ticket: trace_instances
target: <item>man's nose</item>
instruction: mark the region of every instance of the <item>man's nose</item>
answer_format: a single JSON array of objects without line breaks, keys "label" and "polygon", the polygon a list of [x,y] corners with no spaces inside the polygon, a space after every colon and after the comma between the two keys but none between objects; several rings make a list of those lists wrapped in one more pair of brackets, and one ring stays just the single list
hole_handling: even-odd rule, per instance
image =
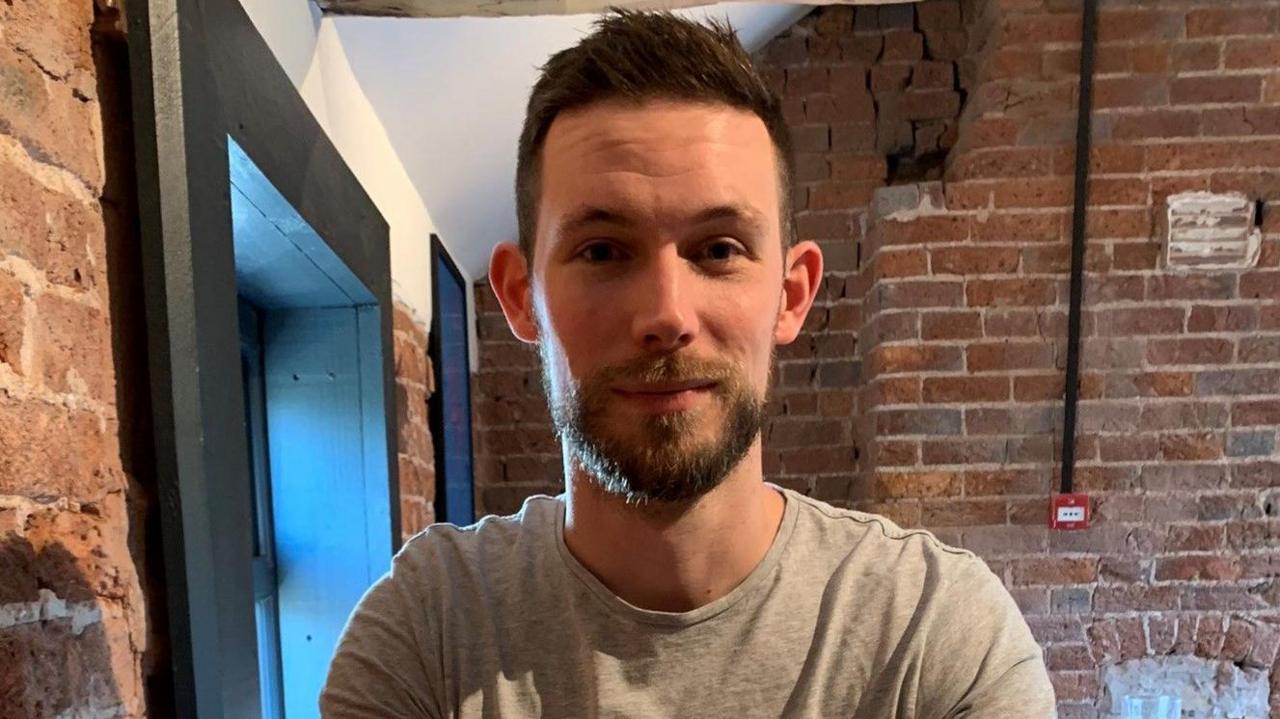
[{"label": "man's nose", "polygon": [[636,302],[633,321],[633,335],[640,346],[647,352],[661,353],[674,351],[691,343],[698,330],[698,315],[693,303],[693,283],[687,261],[673,248],[664,248],[664,251],[653,257],[644,271],[636,279]]}]

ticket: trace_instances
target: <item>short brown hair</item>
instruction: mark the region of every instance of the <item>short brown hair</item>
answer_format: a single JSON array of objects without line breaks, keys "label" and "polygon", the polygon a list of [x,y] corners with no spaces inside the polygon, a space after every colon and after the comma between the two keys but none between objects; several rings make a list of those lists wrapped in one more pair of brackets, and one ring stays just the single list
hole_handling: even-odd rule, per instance
[{"label": "short brown hair", "polygon": [[518,150],[516,191],[519,244],[527,259],[532,260],[537,214],[542,147],[549,128],[559,113],[600,101],[619,99],[637,101],[664,99],[717,103],[753,112],[764,122],[777,152],[784,248],[792,242],[791,187],[794,170],[790,133],[783,116],[780,101],[754,69],[750,57],[727,22],[712,20],[705,26],[664,11],[646,12],[614,9],[596,22],[594,31],[575,46],[557,53],[544,65],[530,96]]}]

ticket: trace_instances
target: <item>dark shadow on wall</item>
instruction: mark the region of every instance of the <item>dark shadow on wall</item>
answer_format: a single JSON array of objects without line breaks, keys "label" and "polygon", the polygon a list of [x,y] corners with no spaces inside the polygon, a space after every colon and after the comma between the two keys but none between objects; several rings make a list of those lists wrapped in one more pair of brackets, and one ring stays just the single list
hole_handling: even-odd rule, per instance
[{"label": "dark shadow on wall", "polygon": [[142,271],[128,50],[119,11],[97,4],[92,39],[104,145],[104,186],[101,201],[106,235],[105,260],[112,343],[121,464],[129,482],[127,496],[130,553],[144,594],[148,632],[142,667],[146,707],[151,716],[173,716],[172,676],[170,672],[166,593],[161,542],[149,372],[145,296],[146,279]]},{"label": "dark shadow on wall", "polygon": [[0,538],[0,626],[0,719],[33,719],[106,710],[119,705],[120,699],[111,667],[109,647],[101,621],[101,611],[88,581],[80,572],[75,557],[62,545],[52,545],[37,551],[26,538],[10,533]]}]

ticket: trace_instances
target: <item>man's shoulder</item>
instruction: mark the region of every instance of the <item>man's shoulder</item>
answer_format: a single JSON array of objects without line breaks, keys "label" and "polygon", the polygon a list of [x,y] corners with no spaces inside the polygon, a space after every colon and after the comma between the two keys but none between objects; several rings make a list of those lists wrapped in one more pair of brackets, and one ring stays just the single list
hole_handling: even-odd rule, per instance
[{"label": "man's shoulder", "polygon": [[783,490],[797,506],[797,535],[807,551],[816,551],[829,555],[843,564],[857,564],[869,572],[891,574],[900,579],[906,579],[915,573],[950,584],[957,582],[985,581],[991,573],[982,559],[969,550],[946,543],[929,530],[902,527],[890,518],[874,513],[838,507],[792,490]]},{"label": "man's shoulder", "polygon": [[518,564],[527,560],[529,554],[542,551],[557,522],[563,507],[561,498],[539,494],[528,497],[517,512],[506,515],[488,515],[469,525],[461,526],[449,523],[433,523],[407,540],[393,561],[393,575],[397,567],[412,568],[415,574],[428,578],[445,574],[452,583],[482,572],[489,573],[508,564]]}]

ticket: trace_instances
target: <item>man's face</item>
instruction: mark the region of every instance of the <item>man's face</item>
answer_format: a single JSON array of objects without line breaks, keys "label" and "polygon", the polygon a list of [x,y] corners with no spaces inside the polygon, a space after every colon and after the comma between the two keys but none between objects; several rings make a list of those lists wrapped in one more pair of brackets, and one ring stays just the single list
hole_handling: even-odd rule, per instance
[{"label": "man's face", "polygon": [[783,293],[783,267],[778,166],[774,147],[763,122],[752,113],[718,105],[655,101],[639,105],[610,101],[559,115],[549,129],[542,152],[541,188],[531,287],[545,386],[557,430],[575,459],[605,489],[633,501],[686,502],[707,493],[738,465],[759,436]]}]

